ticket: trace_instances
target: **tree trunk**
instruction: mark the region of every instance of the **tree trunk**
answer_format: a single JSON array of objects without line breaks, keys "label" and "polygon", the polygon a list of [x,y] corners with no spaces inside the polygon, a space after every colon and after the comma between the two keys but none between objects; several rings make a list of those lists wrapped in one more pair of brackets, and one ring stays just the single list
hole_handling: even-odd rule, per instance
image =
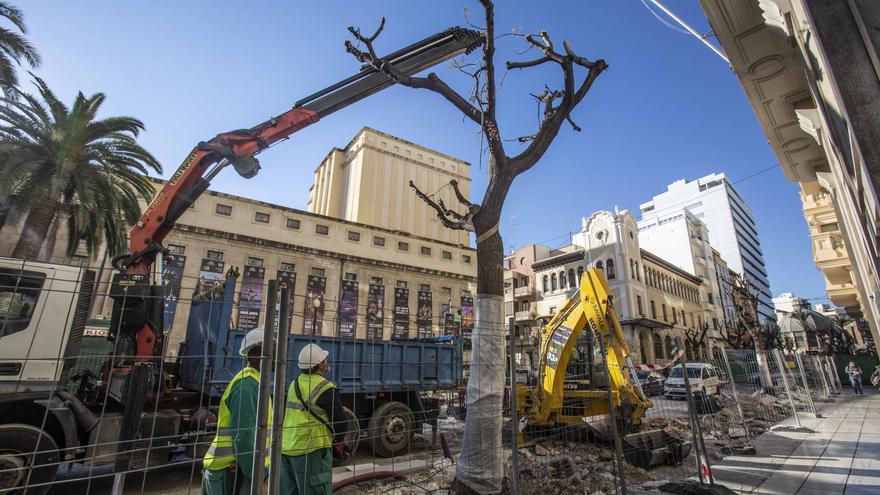
[{"label": "tree trunk", "polygon": [[472,352],[466,399],[467,413],[460,458],[457,466],[455,487],[458,493],[471,493],[488,494],[500,492],[503,478],[503,452],[501,438],[502,414],[502,401],[505,387],[506,343],[507,330],[504,320],[503,285],[503,248],[501,236],[496,232],[477,244],[478,288],[476,302],[476,319],[472,339]]},{"label": "tree trunk", "polygon": [[45,241],[54,218],[58,209],[58,203],[53,201],[43,201],[33,207],[28,214],[20,237],[12,253],[12,257],[32,260],[37,259],[42,246]]}]

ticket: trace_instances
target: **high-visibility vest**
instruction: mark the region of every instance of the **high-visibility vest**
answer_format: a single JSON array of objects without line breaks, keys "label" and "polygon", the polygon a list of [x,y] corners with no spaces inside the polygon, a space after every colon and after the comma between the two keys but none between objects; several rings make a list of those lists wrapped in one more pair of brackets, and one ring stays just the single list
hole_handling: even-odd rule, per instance
[{"label": "high-visibility vest", "polygon": [[[240,428],[240,431],[232,431],[231,426],[232,415],[227,405],[227,399],[235,384],[244,379],[250,378],[260,382],[260,371],[250,367],[246,367],[235,375],[226,388],[220,402],[217,427],[217,432],[204,458],[203,465],[205,469],[218,470],[229,468],[236,464],[236,454],[233,441],[238,435],[247,435],[251,436],[255,435],[256,423],[252,428],[245,426]],[[267,435],[267,455],[265,460],[267,468],[269,463],[268,448],[271,435]],[[271,432],[272,420],[272,415],[268,413],[268,425]],[[270,397],[268,410],[272,411],[271,399]]]},{"label": "high-visibility vest", "polygon": [[[292,382],[288,392],[286,413],[285,411],[282,438],[282,450],[285,455],[296,456],[304,455],[323,448],[328,448],[332,447],[333,433],[325,424],[329,424],[330,420],[328,412],[319,407],[316,402],[319,396],[325,392],[336,387],[333,383],[319,375],[303,373]],[[297,385],[306,404],[302,403],[296,393]],[[324,422],[320,421],[306,409],[306,405],[316,415],[322,418]]]}]

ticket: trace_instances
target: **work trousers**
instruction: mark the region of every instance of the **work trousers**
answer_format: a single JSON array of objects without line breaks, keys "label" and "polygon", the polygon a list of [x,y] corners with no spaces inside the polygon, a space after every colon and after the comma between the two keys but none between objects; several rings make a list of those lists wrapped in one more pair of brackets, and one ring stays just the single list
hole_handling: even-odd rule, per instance
[{"label": "work trousers", "polygon": [[853,377],[851,375],[850,380],[855,394],[864,394],[862,387],[861,380],[861,376]]},{"label": "work trousers", "polygon": [[282,464],[280,484],[281,495],[332,495],[332,456],[329,448],[323,448],[305,455],[297,456],[282,455]]},{"label": "work trousers", "polygon": [[250,492],[251,480],[244,478],[242,473],[233,468],[216,470],[203,469],[202,490],[202,495],[234,495],[237,489],[237,495],[248,495]]}]

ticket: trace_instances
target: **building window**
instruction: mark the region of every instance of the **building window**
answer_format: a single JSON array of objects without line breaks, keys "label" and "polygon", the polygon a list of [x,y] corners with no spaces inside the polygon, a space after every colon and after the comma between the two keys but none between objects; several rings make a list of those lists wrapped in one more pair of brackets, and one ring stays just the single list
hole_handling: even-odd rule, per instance
[{"label": "building window", "polygon": [[224,254],[223,252],[219,251],[208,250],[206,254],[206,258],[214,260],[221,261],[223,260]]},{"label": "building window", "polygon": [[357,274],[349,272],[345,272],[343,279],[347,281],[356,281],[357,279]]},{"label": "building window", "polygon": [[262,212],[255,212],[255,215],[254,220],[259,223],[269,223],[270,221],[270,214]]},{"label": "building window", "polygon": [[664,356],[662,343],[659,335],[655,334],[652,337],[653,348],[654,352],[654,359],[663,359]]},{"label": "building window", "polygon": [[181,245],[169,244],[165,247],[167,247],[169,254],[178,255],[182,255],[185,251],[185,247]]},{"label": "building window", "polygon": [[542,288],[544,293],[550,292],[549,291],[549,277],[545,274],[542,279]]},{"label": "building window", "polygon": [[466,255],[466,254],[461,257],[463,263],[468,264],[470,264],[472,259],[471,255]]},{"label": "building window", "polygon": [[405,281],[399,280],[397,281],[396,282],[396,287],[399,288],[407,288],[407,282]]},{"label": "building window", "polygon": [[310,271],[310,275],[314,276],[323,277],[325,276],[325,270],[322,268],[311,267]]},{"label": "building window", "polygon": [[284,271],[292,272],[295,271],[295,264],[293,263],[285,262],[281,262],[279,265],[279,270]]},{"label": "building window", "polygon": [[452,289],[448,287],[441,287],[441,295],[448,297],[451,297],[452,291]]},{"label": "building window", "polygon": [[[677,317],[676,312],[673,308],[672,315],[672,321],[673,325],[677,324]],[[684,320],[682,322],[684,325]]]},{"label": "building window", "polygon": [[568,269],[569,286],[573,288],[577,286],[578,280],[576,277],[574,269]]},{"label": "building window", "polygon": [[584,272],[584,268],[582,267],[578,267],[577,274],[578,280],[579,282],[582,278]]},{"label": "building window", "polygon": [[291,218],[287,218],[286,221],[286,226],[291,229],[298,230],[300,229],[300,220]]},{"label": "building window", "polygon": [[595,268],[599,270],[604,270],[604,263],[600,260],[595,263]]},{"label": "building window", "polygon": [[708,295],[708,301],[709,303],[714,305],[714,297],[712,292],[709,292]]},{"label": "building window", "polygon": [[215,213],[225,216],[231,216],[232,210],[232,206],[218,203],[215,208]]},{"label": "building window", "polygon": [[612,259],[608,259],[606,263],[606,271],[607,279],[615,279],[616,275],[614,267],[614,262]]},{"label": "building window", "polygon": [[640,316],[644,316],[643,306],[642,301],[642,297],[639,295],[636,296],[637,304],[637,311],[639,315]]},{"label": "building window", "polygon": [[565,289],[566,287],[566,279],[565,272],[563,271],[559,273],[559,281],[560,289]]},{"label": "building window", "polygon": [[555,292],[558,288],[557,276],[554,272],[552,275],[551,273],[551,290]]},{"label": "building window", "polygon": [[407,251],[409,250],[409,246],[408,242],[399,241],[398,244],[398,249],[402,251]]},{"label": "building window", "polygon": [[651,300],[650,302],[651,312],[651,317],[656,320],[657,316],[656,315],[656,310],[655,301]]},{"label": "building window", "polygon": [[328,235],[329,233],[329,227],[326,225],[317,224],[315,227],[315,233],[321,235]]},{"label": "building window", "polygon": [[462,297],[472,297],[472,293],[468,290],[462,290],[461,293]]},{"label": "building window", "polygon": [[668,321],[668,317],[666,305],[665,304],[661,304],[663,319],[665,322]]},{"label": "building window", "polygon": [[529,311],[530,307],[530,302],[526,300],[527,301],[521,301],[520,306],[520,311]]},{"label": "building window", "polygon": [[508,270],[512,268],[512,260],[509,258],[503,260],[503,268],[504,270]]},{"label": "building window", "polygon": [[373,239],[373,244],[376,246],[384,247],[385,245],[385,239],[384,237],[374,236]]},{"label": "building window", "polygon": [[420,249],[420,254],[424,256],[431,256],[431,248],[426,246],[421,246]]},{"label": "building window", "polygon": [[819,229],[821,233],[837,232],[839,231],[839,227],[837,223],[829,223],[827,224],[823,224],[819,226]]},{"label": "building window", "polygon": [[383,283],[383,278],[379,277],[371,276],[370,279],[370,284],[377,285],[382,285]]},{"label": "building window", "polygon": [[636,276],[637,280],[641,282],[641,274],[639,264],[636,260],[635,264],[635,268]]},{"label": "building window", "polygon": [[452,252],[443,250],[441,253],[442,258],[446,260],[452,260]]},{"label": "building window", "polygon": [[355,231],[348,231],[347,236],[348,241],[359,242],[360,240],[360,233]]},{"label": "building window", "polygon": [[264,266],[264,260],[260,258],[252,257],[248,257],[246,261],[246,265],[249,266],[261,267]]},{"label": "building window", "polygon": [[419,290],[423,292],[430,292],[431,290],[431,288],[429,284],[419,284]]}]

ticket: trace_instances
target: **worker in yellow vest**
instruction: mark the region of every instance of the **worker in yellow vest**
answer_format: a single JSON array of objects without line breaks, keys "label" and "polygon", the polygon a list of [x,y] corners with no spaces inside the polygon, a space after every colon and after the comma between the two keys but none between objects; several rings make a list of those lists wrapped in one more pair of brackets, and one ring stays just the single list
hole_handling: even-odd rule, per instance
[{"label": "worker in yellow vest", "polygon": [[344,459],[352,454],[343,441],[348,427],[340,395],[334,384],[323,376],[331,370],[326,358],[329,353],[316,344],[309,344],[300,351],[297,364],[302,373],[289,386],[282,436],[282,463],[280,489],[282,495],[330,495],[332,491],[332,458]]},{"label": "worker in yellow vest", "polygon": [[[252,476],[254,446],[259,390],[263,330],[259,328],[248,332],[241,344],[240,355],[247,359],[247,366],[234,376],[226,388],[220,400],[216,435],[204,458],[202,489],[203,495],[243,495],[249,493]],[[271,429],[271,413],[267,419]],[[268,467],[269,458],[267,454],[266,461]]]}]

